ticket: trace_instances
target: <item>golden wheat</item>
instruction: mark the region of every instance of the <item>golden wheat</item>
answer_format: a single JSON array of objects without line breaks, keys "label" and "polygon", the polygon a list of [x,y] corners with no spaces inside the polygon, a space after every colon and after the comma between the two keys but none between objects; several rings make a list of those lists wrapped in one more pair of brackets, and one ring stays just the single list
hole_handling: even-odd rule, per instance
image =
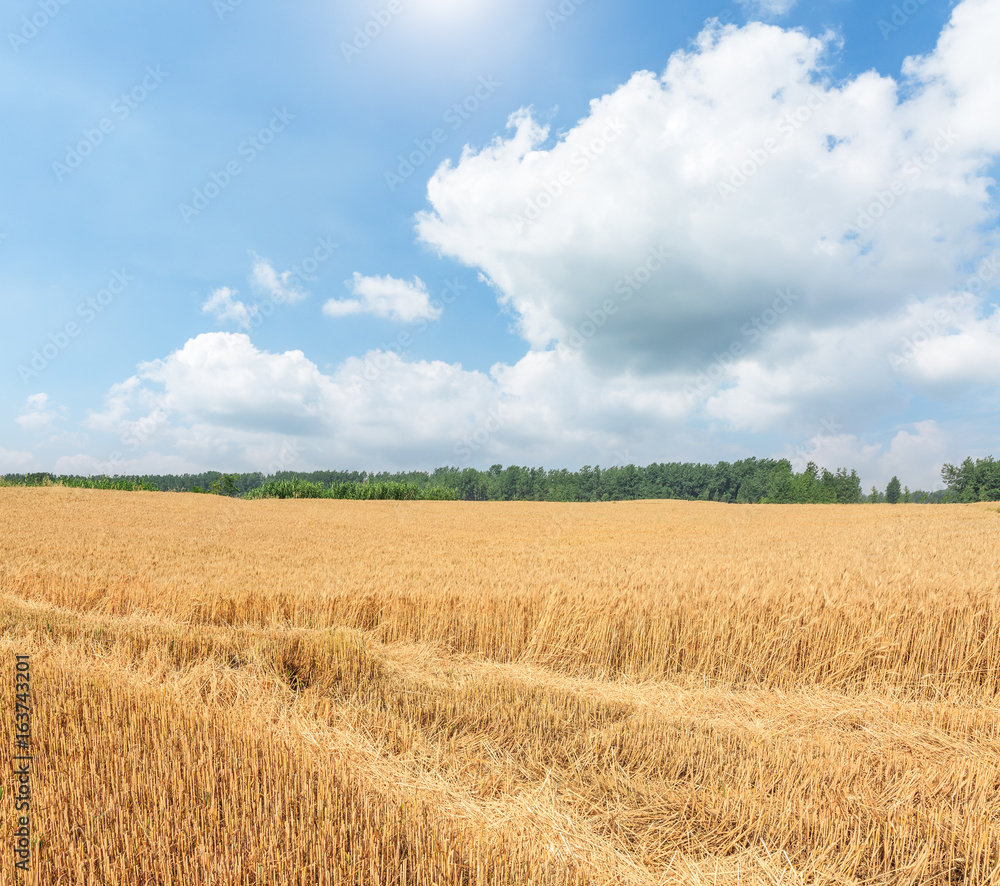
[{"label": "golden wheat", "polygon": [[[986,506],[738,506],[673,502],[597,504],[287,501],[246,502],[210,496],[53,489],[0,489],[0,649],[12,675],[15,653],[32,655],[34,719],[34,871],[18,882],[45,884],[321,884],[1000,883],[1000,514]],[[13,805],[4,800],[3,845],[13,843]],[[9,740],[0,747],[4,766],[14,752]]]}]

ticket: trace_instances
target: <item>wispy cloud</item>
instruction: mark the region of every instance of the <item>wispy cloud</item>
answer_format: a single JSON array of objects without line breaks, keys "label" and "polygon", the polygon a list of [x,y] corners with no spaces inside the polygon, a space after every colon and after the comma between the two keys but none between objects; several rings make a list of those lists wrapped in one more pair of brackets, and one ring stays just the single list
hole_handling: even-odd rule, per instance
[{"label": "wispy cloud", "polygon": [[229,322],[234,323],[242,329],[247,330],[251,328],[253,318],[257,315],[258,309],[254,306],[249,306],[242,301],[235,298],[239,291],[224,286],[212,291],[211,295],[202,307],[203,312],[213,314],[218,322],[224,323]]},{"label": "wispy cloud", "polygon": [[798,0],[739,0],[740,4],[749,16],[764,17],[771,18],[787,14],[795,5]]},{"label": "wispy cloud", "polygon": [[0,473],[20,473],[37,467],[34,457],[31,453],[20,451],[13,451],[0,448]]},{"label": "wispy cloud", "polygon": [[252,253],[254,259],[250,278],[252,287],[254,291],[267,297],[279,304],[299,302],[307,297],[307,293],[299,289],[293,281],[297,279],[296,272],[289,270],[278,273],[268,260]]},{"label": "wispy cloud", "polygon": [[28,431],[37,431],[49,429],[57,416],[57,411],[49,407],[49,396],[45,393],[37,393],[27,397],[24,411],[15,419],[22,429]]},{"label": "wispy cloud", "polygon": [[305,299],[308,294],[298,287],[302,279],[297,269],[278,272],[269,260],[251,252],[253,261],[249,278],[251,289],[257,298],[252,303],[238,299],[239,291],[227,286],[214,289],[202,307],[203,312],[213,314],[219,323],[232,323],[245,332],[258,326],[262,319],[271,315],[275,305],[296,303]]},{"label": "wispy cloud", "polygon": [[352,280],[348,282],[355,299],[329,299],[323,307],[324,315],[335,317],[364,314],[410,323],[420,320],[436,320],[441,316],[442,307],[431,303],[426,286],[419,277],[414,277],[413,283],[388,276],[363,276],[355,271]]}]

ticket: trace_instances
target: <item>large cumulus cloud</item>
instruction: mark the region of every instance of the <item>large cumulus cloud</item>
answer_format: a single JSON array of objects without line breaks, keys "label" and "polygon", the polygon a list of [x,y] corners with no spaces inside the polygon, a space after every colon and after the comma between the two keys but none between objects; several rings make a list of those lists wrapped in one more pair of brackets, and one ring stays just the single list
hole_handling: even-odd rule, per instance
[{"label": "large cumulus cloud", "polygon": [[[907,61],[898,79],[871,72],[838,83],[826,67],[836,49],[833,35],[813,36],[764,24],[707,27],[691,50],[675,53],[662,75],[640,71],[616,91],[592,102],[589,114],[557,140],[526,110],[510,117],[511,135],[439,168],[427,187],[431,208],[417,219],[419,236],[444,254],[482,270],[518,318],[520,331],[535,350],[571,341],[595,314],[603,322],[582,348],[588,361],[607,375],[629,370],[653,376],[702,370],[736,340],[744,360],[733,368],[732,381],[779,361],[788,370],[810,357],[816,335],[863,333],[873,321],[894,326],[917,305],[951,291],[972,264],[997,245],[988,170],[1000,145],[1000,119],[988,110],[996,95],[999,61],[987,35],[1000,27],[1000,5],[992,0],[967,0],[957,8],[934,53]],[[780,292],[792,292],[795,305],[779,323],[787,334],[774,354],[775,336],[749,337],[741,330],[770,307]],[[652,249],[670,258],[649,275],[642,270]]]}]

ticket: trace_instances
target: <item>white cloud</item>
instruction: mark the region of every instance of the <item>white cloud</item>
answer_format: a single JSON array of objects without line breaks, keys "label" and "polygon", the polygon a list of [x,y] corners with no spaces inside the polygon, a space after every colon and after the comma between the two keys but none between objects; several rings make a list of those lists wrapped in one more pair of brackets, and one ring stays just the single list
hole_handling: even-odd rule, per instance
[{"label": "white cloud", "polygon": [[212,291],[210,296],[202,307],[203,312],[213,314],[218,322],[223,323],[232,322],[240,328],[246,330],[250,330],[253,319],[259,314],[256,306],[249,306],[242,301],[235,298],[239,291],[224,286]]},{"label": "white cloud", "polygon": [[932,491],[944,487],[940,470],[955,445],[951,435],[931,419],[913,424],[911,428],[898,430],[886,443],[869,443],[853,435],[835,433],[821,428],[801,450],[788,454],[796,469],[802,469],[809,460],[822,466],[847,465],[856,470],[865,480],[864,493],[868,493],[872,485],[883,491],[892,476],[898,476],[903,484],[914,490]]},{"label": "white cloud", "polygon": [[0,448],[0,474],[9,473],[22,473],[31,471],[37,469],[37,463],[33,454],[25,451],[14,451]]},{"label": "white cloud", "polygon": [[58,458],[53,469],[54,474],[86,476],[129,476],[172,473],[177,474],[196,473],[205,469],[203,465],[196,464],[174,454],[145,453],[135,458],[128,458],[118,453],[112,458],[98,458],[91,455],[79,453]]},{"label": "white cloud", "polygon": [[298,276],[294,271],[288,270],[280,273],[276,272],[272,265],[268,260],[253,254],[253,263],[251,275],[251,284],[255,292],[262,294],[279,304],[293,304],[306,298],[307,294],[299,289],[297,284]]},{"label": "white cloud", "polygon": [[251,253],[253,261],[249,279],[253,292],[264,299],[263,303],[248,303],[236,298],[238,291],[227,286],[214,289],[202,307],[203,312],[213,314],[218,322],[224,324],[232,323],[243,331],[249,331],[259,325],[263,317],[270,316],[274,304],[293,304],[306,298],[307,294],[299,288],[300,276],[297,271],[289,270],[278,273],[267,259]]},{"label": "white cloud", "polygon": [[[910,81],[921,85],[923,92],[914,99],[913,110],[926,112],[931,129],[940,122],[953,126],[960,136],[969,192],[980,198],[987,179],[972,176],[977,163],[1000,151],[1000,126],[996,113],[996,96],[1000,88],[1000,66],[995,53],[995,36],[1000,28],[1000,5],[994,0],[964,0],[954,8],[949,22],[941,34],[935,51],[925,56],[907,58],[902,70]],[[932,115],[940,110],[947,117],[947,121],[935,121]]]},{"label": "white cloud", "polygon": [[932,420],[915,423],[912,431],[900,430],[893,438],[887,450],[879,457],[877,476],[883,478],[897,476],[912,489],[938,489],[943,487],[940,470],[948,455],[949,435]]},{"label": "white cloud", "polygon": [[902,363],[901,370],[915,386],[933,392],[983,386],[997,387],[1000,377],[1000,311],[994,311],[988,315],[969,309],[953,320],[948,306],[939,308],[932,313],[929,304],[919,325],[914,324],[899,350]]},{"label": "white cloud", "polygon": [[244,427],[257,430],[278,429],[284,432],[322,432],[330,429],[325,378],[300,350],[277,355],[257,350],[247,336],[242,334],[210,333],[193,338],[180,350],[163,359],[140,364],[135,385],[137,390],[149,390],[149,382],[162,386],[161,411],[168,415],[178,414],[225,427]]},{"label": "white cloud", "polygon": [[[342,464],[425,465],[534,458],[562,461],[569,457],[591,463],[629,445],[661,457],[663,431],[678,432],[690,408],[682,395],[646,390],[644,381],[626,378],[602,384],[585,365],[578,352],[567,349],[530,353],[514,365],[498,364],[487,374],[440,361],[406,361],[393,352],[374,351],[346,360],[327,375],[298,350],[277,354],[257,349],[246,334],[208,333],[196,337],[165,358],[140,365],[135,376],[110,388],[102,411],[90,415],[89,427],[135,441],[137,452],[167,446],[195,463],[218,463],[222,456],[251,470],[289,438],[303,440],[309,457],[318,465]],[[153,429],[143,437],[143,425]]]},{"label": "white cloud", "polygon": [[22,429],[28,431],[37,431],[48,430],[58,416],[57,410],[50,408],[48,395],[44,393],[37,393],[27,397],[24,411],[14,419]]},{"label": "white cloud", "polygon": [[371,314],[375,316],[410,323],[420,320],[436,320],[442,315],[442,307],[431,302],[425,284],[416,276],[412,283],[389,276],[363,276],[355,271],[349,285],[355,299],[329,299],[323,307],[323,313],[332,317],[341,317],[360,314]]},{"label": "white cloud", "polygon": [[[611,380],[597,378],[578,350],[563,347],[530,353],[513,365],[497,364],[486,374],[439,361],[407,361],[392,352],[375,351],[348,359],[326,374],[299,351],[271,353],[257,349],[245,334],[210,333],[198,336],[165,358],[139,365],[136,375],[110,389],[104,411],[91,416],[90,426],[134,442],[114,465],[82,454],[57,462],[57,469],[81,473],[192,471],[210,467],[248,470],[307,469],[332,467],[429,468],[445,464],[484,466],[491,463],[569,465],[740,458],[748,454],[746,447],[719,439],[718,430],[691,428],[698,409],[666,379],[653,386],[646,377],[626,376]],[[790,457],[799,470],[809,459],[831,469],[845,465],[858,470],[867,487],[876,482],[881,489],[894,473],[913,488],[940,488],[940,464],[964,455],[967,444],[930,420],[894,428],[889,436],[849,434],[834,416],[815,423],[802,447],[755,453]],[[150,423],[155,432],[141,436],[143,422]]]},{"label": "white cloud", "polygon": [[[906,62],[901,82],[871,71],[836,85],[825,79],[825,55],[832,39],[754,22],[742,28],[711,25],[688,52],[675,52],[661,77],[641,71],[613,92],[593,101],[588,114],[556,141],[526,110],[511,116],[512,133],[439,168],[427,185],[431,209],[417,216],[418,237],[444,254],[484,272],[515,316],[521,333],[535,350],[573,341],[589,321],[599,329],[583,342],[582,354],[601,379],[645,375],[654,389],[672,374],[681,388],[735,341],[743,352],[718,377],[706,415],[752,430],[787,428],[789,422],[812,425],[835,404],[843,416],[856,412],[859,423],[900,403],[899,376],[886,360],[904,319],[953,288],[960,269],[993,248],[995,209],[988,192],[990,163],[1000,148],[1000,117],[987,111],[995,96],[1000,62],[986,34],[1000,25],[1000,2],[965,0],[933,54]],[[766,333],[749,338],[745,326],[767,311],[777,291],[792,291],[796,302]],[[974,358],[952,372],[965,378],[989,371],[990,327],[980,327]],[[651,249],[671,254],[663,266],[650,266]],[[934,346],[962,350],[959,341]]]}]

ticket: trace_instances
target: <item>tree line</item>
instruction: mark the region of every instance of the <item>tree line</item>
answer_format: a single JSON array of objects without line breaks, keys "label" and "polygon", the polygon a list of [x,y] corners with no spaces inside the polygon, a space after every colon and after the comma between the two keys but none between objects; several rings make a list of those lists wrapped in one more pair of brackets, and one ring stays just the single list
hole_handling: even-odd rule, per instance
[{"label": "tree line", "polygon": [[811,462],[800,472],[794,471],[788,459],[749,458],[729,463],[655,463],[645,466],[583,466],[579,471],[494,465],[487,469],[442,467],[430,472],[418,471],[396,472],[334,471],[223,474],[214,470],[198,474],[90,478],[41,474],[7,474],[5,484],[38,485],[49,483],[90,487],[212,493],[239,497],[432,498],[478,501],[540,501],[585,502],[654,499],[704,500],[731,503],[920,503],[1000,501],[1000,464],[992,456],[982,459],[967,458],[959,465],[944,464],[942,478],[947,488],[935,491],[911,490],[894,477],[883,491],[873,487],[866,496],[856,471],[842,468],[832,472]]}]

